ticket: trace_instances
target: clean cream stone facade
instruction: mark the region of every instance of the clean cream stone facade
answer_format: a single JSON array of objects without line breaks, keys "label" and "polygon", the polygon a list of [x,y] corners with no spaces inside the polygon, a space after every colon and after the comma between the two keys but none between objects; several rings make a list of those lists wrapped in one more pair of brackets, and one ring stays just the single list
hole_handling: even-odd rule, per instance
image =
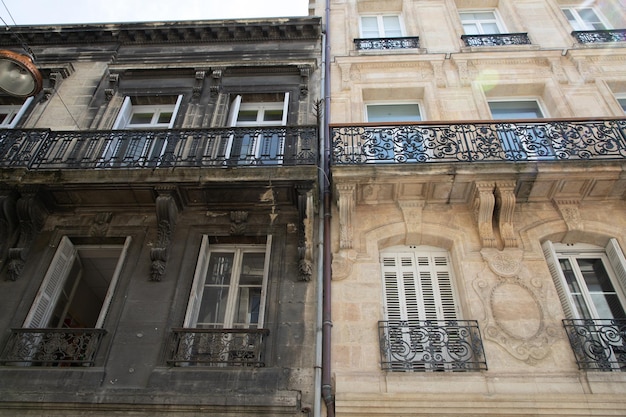
[{"label": "clean cream stone facade", "polygon": [[[368,123],[368,105],[418,104],[423,128],[491,123],[490,103],[515,100],[536,102],[548,123],[595,120],[623,120],[624,110],[618,101],[626,92],[626,44],[623,31],[613,42],[580,43],[571,33],[573,29],[562,7],[592,7],[608,29],[626,29],[626,15],[623,1],[561,2],[554,0],[371,0],[331,0],[329,25],[331,48],[331,139],[333,144],[332,297],[332,368],[337,416],[511,416],[516,415],[617,416],[626,414],[626,373],[579,370],[562,321],[568,314],[561,301],[542,249],[542,243],[589,244],[604,248],[611,238],[626,250],[626,164],[618,158],[534,158],[469,162],[436,159],[439,148],[425,154],[426,162],[400,162],[392,157],[383,163],[370,153],[366,161],[346,162],[343,155],[366,155],[364,144],[384,140],[384,131],[366,129],[403,125],[392,117],[379,124]],[[426,247],[447,251],[450,256],[452,283],[459,319],[478,321],[488,369],[475,372],[394,372],[381,370],[381,348],[377,321],[386,320],[381,252]],[[464,33],[460,15],[479,11],[495,13],[502,34],[527,34],[527,43],[467,46],[461,38]],[[402,37],[419,37],[419,47],[359,47],[355,39],[388,37],[365,35],[360,31],[367,16],[379,17],[378,30],[384,16],[398,16]],[[392,151],[377,150],[387,156],[412,140],[393,137]],[[323,15],[323,2],[318,2],[316,12]],[[362,128],[348,131],[347,126]]]}]

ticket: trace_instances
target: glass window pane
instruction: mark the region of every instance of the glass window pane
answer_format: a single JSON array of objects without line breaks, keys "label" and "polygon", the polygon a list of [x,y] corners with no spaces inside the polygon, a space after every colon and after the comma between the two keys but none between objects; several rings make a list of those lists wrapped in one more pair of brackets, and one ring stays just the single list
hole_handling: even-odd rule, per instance
[{"label": "glass window pane", "polygon": [[227,252],[217,252],[211,254],[205,285],[230,285],[231,274],[233,265],[234,254]]},{"label": "glass window pane", "polygon": [[463,24],[464,32],[465,34],[470,35],[475,35],[480,34],[479,28],[477,24],[473,23],[465,23]]},{"label": "glass window pane", "polygon": [[202,297],[201,305],[197,322],[197,327],[202,328],[219,328],[223,327],[229,290],[229,286],[218,286],[216,287],[205,287]]},{"label": "glass window pane", "polygon": [[368,122],[398,122],[421,121],[421,117],[419,109],[419,105],[415,103],[416,104],[401,104],[379,105],[367,105],[367,116]]},{"label": "glass window pane", "polygon": [[265,110],[263,120],[266,121],[274,121],[281,122],[282,120],[283,115],[283,111],[281,110]]},{"label": "glass window pane", "polygon": [[500,32],[498,27],[496,23],[483,23],[482,25],[483,33],[486,34],[499,34]]},{"label": "glass window pane", "polygon": [[536,101],[532,100],[533,101],[513,101],[491,102],[489,104],[493,119],[519,119],[538,118],[542,118],[543,115]]},{"label": "glass window pane", "polygon": [[138,113],[133,113],[131,117],[130,124],[150,124],[155,113],[151,112],[140,112]]},{"label": "glass window pane", "polygon": [[483,12],[479,12],[473,13],[475,19],[478,19],[484,21],[488,21],[492,20],[495,21],[495,12],[484,11]]},{"label": "glass window pane", "polygon": [[159,115],[157,123],[162,124],[169,124],[172,118],[173,114],[173,112],[161,112]]},{"label": "glass window pane", "polygon": [[258,325],[261,300],[261,287],[240,287],[237,301],[236,316],[234,320],[234,327],[254,328]]},{"label": "glass window pane", "polygon": [[390,37],[398,37],[402,36],[402,33],[399,18],[398,16],[383,16],[384,35]]},{"label": "glass window pane", "polygon": [[257,122],[258,110],[254,109],[251,110],[240,110],[238,116],[237,121],[240,122]]},{"label": "glass window pane", "polygon": [[375,38],[380,36],[379,32],[378,25],[377,17],[373,16],[369,16],[365,17],[361,17],[361,29],[363,38],[368,38],[372,37]]},{"label": "glass window pane", "polygon": [[626,114],[626,98],[617,98],[618,102],[622,108],[622,109]]}]

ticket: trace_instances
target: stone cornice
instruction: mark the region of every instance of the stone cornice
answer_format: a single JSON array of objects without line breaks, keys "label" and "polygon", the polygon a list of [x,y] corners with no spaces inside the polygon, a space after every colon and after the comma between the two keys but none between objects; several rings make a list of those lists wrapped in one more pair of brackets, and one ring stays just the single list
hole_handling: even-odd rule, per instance
[{"label": "stone cornice", "polygon": [[297,17],[289,18],[203,21],[112,24],[42,26],[17,26],[0,34],[0,46],[19,46],[16,33],[31,47],[39,45],[100,44],[107,43],[143,45],[144,44],[240,42],[285,40],[289,41],[319,39],[321,32],[320,17]]}]

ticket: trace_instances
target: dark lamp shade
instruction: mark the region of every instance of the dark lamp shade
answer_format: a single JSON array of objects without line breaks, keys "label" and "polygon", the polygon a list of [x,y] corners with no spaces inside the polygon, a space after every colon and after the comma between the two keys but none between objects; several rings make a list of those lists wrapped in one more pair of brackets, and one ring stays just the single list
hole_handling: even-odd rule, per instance
[{"label": "dark lamp shade", "polygon": [[27,97],[36,95],[42,88],[43,82],[41,74],[28,55],[16,53],[8,50],[0,50],[0,90],[9,95],[17,97]]}]

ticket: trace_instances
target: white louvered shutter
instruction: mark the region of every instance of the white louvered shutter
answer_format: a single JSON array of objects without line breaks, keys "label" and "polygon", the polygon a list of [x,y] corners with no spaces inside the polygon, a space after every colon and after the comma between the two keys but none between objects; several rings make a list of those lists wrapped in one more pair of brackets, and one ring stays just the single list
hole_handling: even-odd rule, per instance
[{"label": "white louvered shutter", "polygon": [[202,241],[199,253],[196,267],[186,315],[184,321],[184,327],[195,327],[197,320],[201,303],[204,286],[204,283],[208,267],[208,252],[209,244],[207,235],[203,235]]},{"label": "white louvered shutter", "polygon": [[48,324],[55,307],[56,302],[68,276],[78,252],[68,237],[64,236],[60,242],[31,308],[25,320],[23,328],[45,328]]},{"label": "white louvered shutter", "polygon": [[132,107],[131,98],[128,96],[126,96],[121,107],[115,122],[112,129],[125,129],[128,125],[130,121],[130,117],[132,112]]},{"label": "white louvered shutter", "polygon": [[626,293],[626,259],[616,239],[611,237],[605,249],[607,256],[612,267],[616,275],[619,282],[619,286],[621,287],[622,293]]},{"label": "white louvered shutter", "polygon": [[423,252],[407,252],[387,253],[381,254],[381,264],[383,276],[385,296],[385,309],[386,319],[391,321],[444,320],[454,320],[458,317],[451,277],[449,258],[444,252]]},{"label": "white louvered shutter", "polygon": [[547,241],[542,244],[543,252],[558,295],[566,318],[575,318],[573,307],[573,301],[569,292],[566,286],[566,281],[557,258],[556,252],[551,241]]}]

